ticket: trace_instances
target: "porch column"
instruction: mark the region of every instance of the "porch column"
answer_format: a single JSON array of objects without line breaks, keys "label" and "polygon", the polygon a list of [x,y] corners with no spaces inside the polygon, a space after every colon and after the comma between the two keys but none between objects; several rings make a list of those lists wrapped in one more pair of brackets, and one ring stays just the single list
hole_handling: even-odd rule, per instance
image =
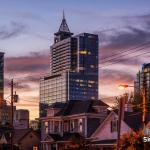
[{"label": "porch column", "polygon": [[58,150],[58,143],[56,143],[56,150]]}]

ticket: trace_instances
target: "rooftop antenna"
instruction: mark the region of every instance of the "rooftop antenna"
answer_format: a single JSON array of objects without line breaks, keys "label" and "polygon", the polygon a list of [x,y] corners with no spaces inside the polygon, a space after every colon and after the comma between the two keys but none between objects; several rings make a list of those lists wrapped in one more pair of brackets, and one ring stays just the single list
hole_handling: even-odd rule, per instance
[{"label": "rooftop antenna", "polygon": [[65,19],[65,13],[63,9],[63,19]]}]

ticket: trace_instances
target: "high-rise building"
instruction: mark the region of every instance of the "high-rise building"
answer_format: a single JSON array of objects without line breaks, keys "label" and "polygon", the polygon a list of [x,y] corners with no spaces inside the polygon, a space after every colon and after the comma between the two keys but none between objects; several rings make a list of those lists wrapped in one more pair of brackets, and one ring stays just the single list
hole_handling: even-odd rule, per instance
[{"label": "high-rise building", "polygon": [[98,50],[99,44],[98,35],[88,33],[84,33],[77,35],[73,36],[69,29],[64,15],[58,32],[54,34],[54,44],[50,48],[50,75],[41,78],[40,83],[40,110],[41,116],[44,112],[44,108],[45,108],[55,102],[65,102],[69,100],[98,100]]},{"label": "high-rise building", "polygon": [[134,85],[134,87],[135,85],[134,94],[137,99],[138,100],[142,101],[142,97],[143,93],[142,95],[144,88],[146,92],[146,97],[147,103],[149,103],[150,105],[150,63],[146,64],[143,64],[141,71],[140,70],[137,74],[136,80]]},{"label": "high-rise building", "polygon": [[[143,103],[143,98],[145,92],[146,102],[146,108],[147,110],[146,121],[147,119],[150,120],[150,63],[147,64],[143,64],[142,68],[137,74],[136,79],[134,83],[134,96],[137,104],[141,104]],[[144,105],[140,105],[142,106]]]},{"label": "high-rise building", "polygon": [[4,53],[2,52],[0,52],[0,105],[1,107],[3,103],[4,93]]}]

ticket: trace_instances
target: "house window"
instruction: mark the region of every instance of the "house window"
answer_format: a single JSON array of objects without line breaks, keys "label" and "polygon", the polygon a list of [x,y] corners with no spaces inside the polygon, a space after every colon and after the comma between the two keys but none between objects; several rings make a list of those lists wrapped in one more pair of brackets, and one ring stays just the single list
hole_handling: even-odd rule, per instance
[{"label": "house window", "polygon": [[45,124],[45,132],[47,135],[48,131],[48,122],[43,123]]},{"label": "house window", "polygon": [[71,120],[70,123],[70,131],[73,132],[74,132],[74,120]]},{"label": "house window", "polygon": [[79,122],[79,132],[83,132],[83,120],[81,119],[80,118],[78,124]]},{"label": "house window", "polygon": [[118,128],[118,120],[114,119],[116,120],[112,120],[111,123],[111,132],[117,132]]},{"label": "house window", "polygon": [[57,132],[55,133],[59,132],[59,121],[55,121],[54,124],[54,132]]}]

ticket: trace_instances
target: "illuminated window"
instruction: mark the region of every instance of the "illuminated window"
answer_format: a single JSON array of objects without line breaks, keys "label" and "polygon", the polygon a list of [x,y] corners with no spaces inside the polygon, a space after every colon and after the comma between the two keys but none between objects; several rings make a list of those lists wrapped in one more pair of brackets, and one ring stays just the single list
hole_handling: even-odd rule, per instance
[{"label": "illuminated window", "polygon": [[95,68],[95,66],[94,65],[90,65],[91,68]]},{"label": "illuminated window", "polygon": [[86,55],[87,53],[87,51],[85,50],[83,50],[81,51],[80,52],[81,55]]},{"label": "illuminated window", "polygon": [[87,82],[92,84],[96,82],[92,80],[91,80],[90,80]]}]

